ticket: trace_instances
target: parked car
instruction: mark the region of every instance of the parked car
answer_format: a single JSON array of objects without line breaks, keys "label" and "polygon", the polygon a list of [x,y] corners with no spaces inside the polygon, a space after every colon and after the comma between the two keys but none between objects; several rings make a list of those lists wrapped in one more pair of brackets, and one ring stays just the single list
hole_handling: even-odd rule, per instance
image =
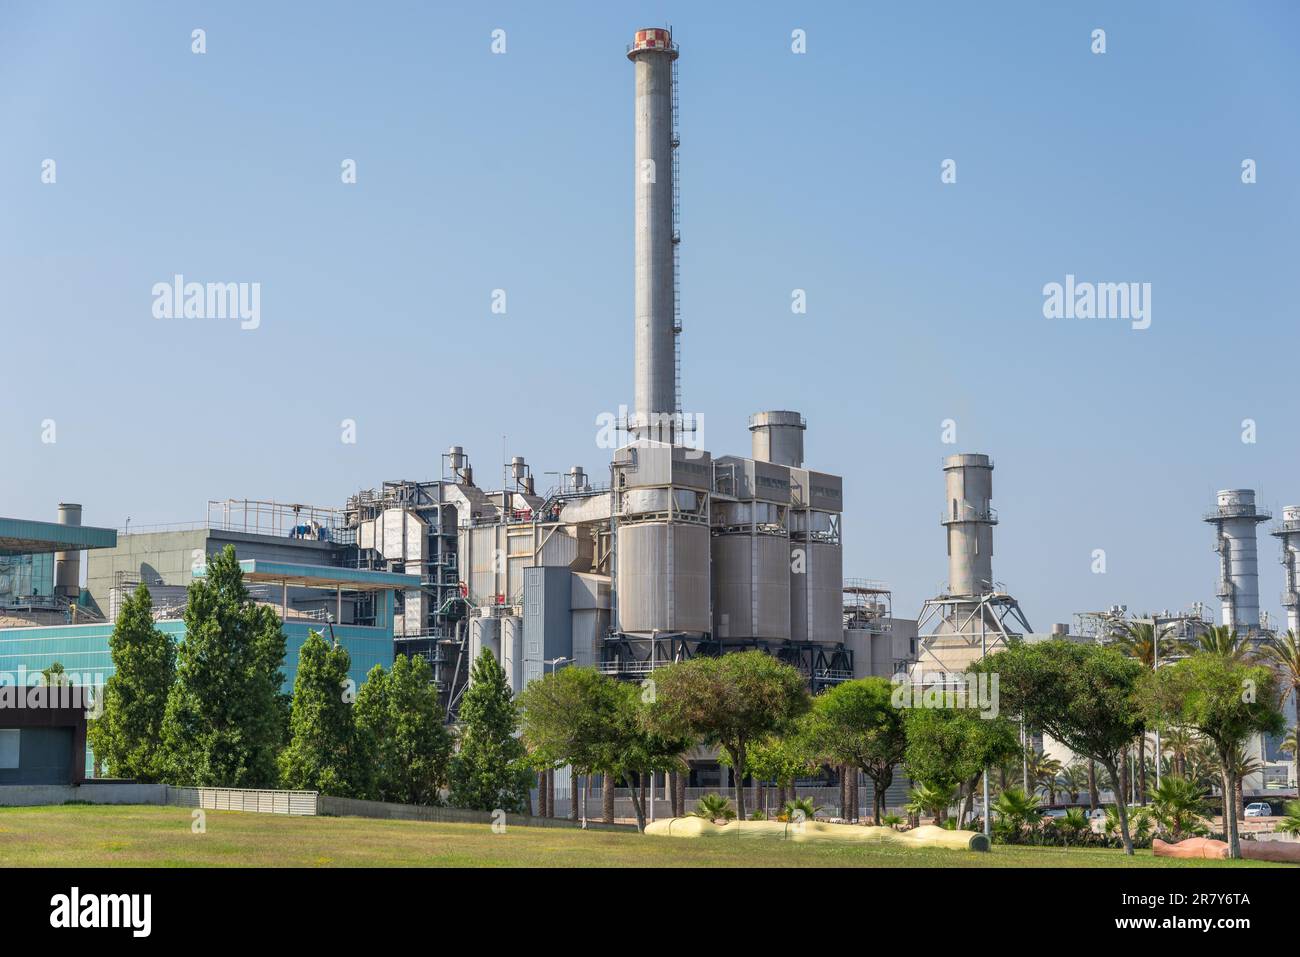
[{"label": "parked car", "polygon": [[1245,806],[1245,818],[1273,816],[1271,805],[1266,802],[1253,802]]},{"label": "parked car", "polygon": [[1053,819],[1061,819],[1065,818],[1067,812],[1066,809],[1060,808],[1049,808],[1044,811],[1043,817]]}]

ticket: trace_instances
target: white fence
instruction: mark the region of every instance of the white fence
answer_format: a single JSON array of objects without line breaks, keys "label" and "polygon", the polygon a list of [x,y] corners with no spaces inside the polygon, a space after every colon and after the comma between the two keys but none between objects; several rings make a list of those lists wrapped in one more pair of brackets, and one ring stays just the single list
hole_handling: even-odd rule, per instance
[{"label": "white fence", "polygon": [[[841,803],[839,786],[797,788],[797,797],[811,799],[818,809],[818,817],[841,819],[847,817]],[[766,787],[760,801],[753,785],[744,789],[747,815],[760,808],[773,815],[779,812],[776,787]],[[690,787],[686,789],[684,813],[691,813],[700,798],[708,794],[720,794],[734,802],[734,788],[710,788]],[[636,816],[628,788],[614,788],[614,818],[628,821]],[[887,812],[904,816],[903,806],[908,800],[906,782],[896,783],[886,791]],[[671,794],[661,784],[655,791],[653,812],[656,820],[671,817]],[[873,814],[874,795],[870,782],[859,784],[858,799],[858,820]],[[571,817],[571,787],[556,785],[554,817]],[[594,785],[586,798],[586,812],[588,819],[600,820],[602,815],[603,791]],[[583,789],[579,786],[577,798],[580,815],[583,801]],[[534,810],[538,807],[538,794],[534,788],[532,796]]]},{"label": "white fence", "polygon": [[318,793],[312,791],[262,790],[199,787],[195,788],[166,786],[165,804],[214,810],[225,810],[292,815],[312,816],[318,814]]}]

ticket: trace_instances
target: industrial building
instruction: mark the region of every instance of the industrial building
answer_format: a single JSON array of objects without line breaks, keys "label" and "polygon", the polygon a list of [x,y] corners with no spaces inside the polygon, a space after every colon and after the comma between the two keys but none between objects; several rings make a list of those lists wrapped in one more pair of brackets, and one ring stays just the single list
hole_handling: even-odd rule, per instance
[{"label": "industrial building", "polygon": [[[498,463],[477,474],[464,446],[450,445],[434,478],[389,480],[353,492],[337,507],[235,499],[208,502],[205,518],[189,525],[115,530],[80,526],[80,506],[59,506],[59,523],[0,521],[0,671],[36,672],[58,659],[70,673],[112,674],[107,642],[124,598],[143,583],[152,593],[159,629],[183,640],[185,592],[212,554],[234,546],[253,600],[275,607],[287,635],[286,687],[292,684],[298,649],[310,630],[329,631],[352,655],[354,680],[401,652],[429,660],[448,720],[454,721],[474,657],[487,648],[500,660],[515,691],[552,668],[576,663],[634,681],[673,661],[758,648],[800,669],[814,692],[865,675],[957,673],[1009,641],[1063,637],[1107,641],[1118,619],[1089,618],[1092,628],[1034,633],[1016,596],[994,577],[993,458],[981,453],[952,454],[942,462],[944,497],[939,524],[947,541],[948,585],[912,618],[894,618],[890,586],[843,573],[844,514],[843,479],[804,461],[808,420],[792,409],[758,410],[748,419],[748,455],[703,449],[682,400],[677,46],[669,29],[639,29],[627,50],[634,85],[632,407],[608,460],[570,467],[541,492],[524,457],[511,458],[500,489],[484,484]],[[1222,491],[1214,513],[1223,622],[1259,638],[1267,632],[1259,616],[1256,526],[1267,519],[1249,490]],[[1289,624],[1297,619],[1296,554],[1300,547],[1300,507],[1292,507],[1281,525]],[[698,783],[720,773],[713,755],[692,754]],[[81,550],[87,551],[85,589],[80,588]]]},{"label": "industrial building", "polygon": [[[332,635],[352,655],[351,679],[360,684],[374,664],[391,664],[396,595],[419,584],[419,577],[345,566],[346,549],[329,539],[328,527],[310,518],[303,506],[273,507],[273,503],[241,503],[238,509],[218,502],[204,527],[127,533],[80,525],[81,506],[60,505],[60,523],[0,519],[0,672],[0,684],[26,683],[57,661],[80,684],[101,684],[114,670],[108,643],[123,599],[143,582],[152,594],[156,627],[180,641],[184,636],[185,593],[191,581],[205,573],[207,557],[235,544],[251,600],[275,608],[287,639],[284,690],[291,690],[300,647],[312,630]],[[81,550],[89,555],[85,587],[80,586]]]}]

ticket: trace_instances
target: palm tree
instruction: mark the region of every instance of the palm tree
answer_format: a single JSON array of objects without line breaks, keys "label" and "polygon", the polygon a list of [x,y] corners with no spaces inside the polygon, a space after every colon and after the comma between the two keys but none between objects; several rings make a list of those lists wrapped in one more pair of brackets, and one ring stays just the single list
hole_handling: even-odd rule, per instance
[{"label": "palm tree", "polygon": [[1183,776],[1208,789],[1216,788],[1221,786],[1218,768],[1218,758],[1212,746],[1206,741],[1197,739],[1189,749],[1185,757],[1185,771]]},{"label": "palm tree", "polygon": [[1204,815],[1204,790],[1198,785],[1184,778],[1170,775],[1165,777],[1153,788],[1151,805],[1153,817],[1163,832],[1169,836],[1171,841],[1177,842],[1189,836],[1205,833],[1206,829],[1202,819]]},{"label": "palm tree", "polygon": [[1292,727],[1286,734],[1279,746],[1279,750],[1285,753],[1296,755],[1300,748],[1297,741],[1297,728]]},{"label": "palm tree", "polygon": [[[1134,660],[1150,671],[1157,667],[1163,655],[1159,654],[1158,635],[1154,622],[1135,621],[1125,621],[1114,645],[1123,653]],[[1138,739],[1137,770],[1138,798],[1140,804],[1145,805],[1147,801],[1146,760],[1146,736],[1145,731]],[[1172,641],[1165,644],[1172,646]]]},{"label": "palm tree", "polygon": [[1058,788],[1068,796],[1071,804],[1077,804],[1081,793],[1087,789],[1089,776],[1087,766],[1077,762],[1073,762],[1064,768],[1058,778]]},{"label": "palm tree", "polygon": [[1278,832],[1291,835],[1300,835],[1300,800],[1291,800],[1286,802],[1284,806],[1285,816],[1276,824],[1275,828]]},{"label": "palm tree", "polygon": [[[1153,820],[1150,810],[1143,808],[1132,808],[1129,818],[1130,831],[1133,844],[1136,846],[1145,844],[1149,838],[1153,824]],[[1119,815],[1116,805],[1108,805],[1105,812],[1104,832],[1108,835],[1117,835],[1120,831]]]},{"label": "palm tree", "polygon": [[1173,758],[1172,766],[1174,773],[1186,777],[1186,765],[1187,755],[1196,740],[1195,734],[1186,728],[1176,727],[1161,730],[1161,749],[1171,754]]},{"label": "palm tree", "polygon": [[1009,788],[1004,790],[992,804],[992,810],[997,814],[1000,826],[1004,828],[1011,839],[1018,839],[1027,827],[1035,826],[1040,822],[1044,812],[1036,795],[1028,795],[1020,788]]},{"label": "palm tree", "polygon": [[942,823],[944,813],[952,801],[954,794],[953,790],[919,784],[911,793],[909,803],[904,807],[914,818],[918,818],[921,813],[933,814],[936,823]]},{"label": "palm tree", "polygon": [[[1244,819],[1244,777],[1263,771],[1264,765],[1254,757],[1247,754],[1242,744],[1238,742],[1229,754],[1226,771],[1235,784],[1233,796],[1224,795],[1224,820],[1226,825],[1229,801],[1233,802],[1234,812],[1238,821]],[[1216,759],[1216,765],[1220,764]]]},{"label": "palm tree", "polygon": [[1193,647],[1194,651],[1217,655],[1234,660],[1242,660],[1248,657],[1251,645],[1245,639],[1227,626],[1210,626],[1198,636]]},{"label": "palm tree", "polygon": [[1294,747],[1296,726],[1300,726],[1300,641],[1294,631],[1288,630],[1285,634],[1275,636],[1261,648],[1261,657],[1278,671],[1282,679],[1283,691],[1283,703],[1288,692],[1293,696],[1293,706],[1295,710],[1296,724],[1291,730],[1289,738],[1293,746],[1288,749],[1293,756],[1297,780],[1300,783],[1300,751]]},{"label": "palm tree", "polygon": [[1031,750],[1027,754],[1027,760],[1030,783],[1032,788],[1036,791],[1041,789],[1049,794],[1049,803],[1054,804],[1058,789],[1057,776],[1063,768],[1063,763],[1059,760]]},{"label": "palm tree", "polygon": [[785,820],[798,822],[814,820],[816,814],[821,808],[815,805],[811,797],[795,798],[786,802],[784,809]]},{"label": "palm tree", "polygon": [[728,798],[716,793],[710,793],[701,797],[691,815],[716,823],[720,820],[727,821],[735,819],[736,813]]},{"label": "palm tree", "polygon": [[1066,811],[1066,815],[1057,822],[1068,846],[1071,838],[1076,837],[1090,830],[1090,822],[1088,817],[1082,809],[1077,807],[1072,807]]}]

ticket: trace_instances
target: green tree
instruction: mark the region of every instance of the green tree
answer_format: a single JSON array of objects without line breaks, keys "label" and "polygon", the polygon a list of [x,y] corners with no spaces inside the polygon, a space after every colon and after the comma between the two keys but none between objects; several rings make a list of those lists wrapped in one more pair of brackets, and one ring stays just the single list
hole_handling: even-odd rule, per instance
[{"label": "green tree", "polygon": [[1069,797],[1070,803],[1077,804],[1081,795],[1088,787],[1088,770],[1085,764],[1077,762],[1072,762],[1063,769],[1058,778],[1057,789]]},{"label": "green tree", "polygon": [[976,787],[986,768],[995,767],[1021,753],[1017,725],[1003,716],[982,719],[978,711],[962,708],[912,708],[907,711],[905,722],[906,744],[904,762],[908,774],[913,780],[941,790],[965,789],[965,796],[958,823],[963,823],[971,810]]},{"label": "green tree", "polygon": [[[1229,755],[1227,764],[1230,776],[1235,783],[1232,805],[1237,822],[1245,819],[1244,778],[1262,772],[1265,768],[1264,763],[1248,753],[1244,741],[1234,746]],[[1216,760],[1216,767],[1222,763]],[[1221,774],[1223,767],[1218,767]]]},{"label": "green tree", "polygon": [[1241,657],[1203,651],[1145,675],[1142,689],[1142,706],[1151,720],[1191,729],[1212,744],[1219,760],[1223,797],[1223,819],[1231,857],[1240,858],[1240,849],[1236,817],[1232,807],[1237,784],[1234,774],[1233,751],[1254,733],[1271,733],[1281,730],[1284,722],[1277,705],[1277,676],[1268,666],[1247,664]]},{"label": "green tree", "polygon": [[1204,815],[1204,792],[1200,786],[1193,782],[1179,776],[1166,776],[1152,789],[1151,806],[1152,816],[1162,832],[1174,843],[1187,837],[1202,835],[1208,831],[1202,820]]},{"label": "green tree", "polygon": [[[647,701],[654,688],[621,682],[588,668],[569,667],[530,682],[519,696],[523,735],[533,766],[543,768],[569,765],[584,773],[601,772],[610,783],[624,777],[631,783],[633,776],[685,770],[680,754],[692,745],[692,739],[661,734],[648,723]],[[647,814],[639,787],[629,788],[639,830],[644,830]]]},{"label": "green tree", "polygon": [[944,812],[953,801],[956,791],[954,785],[933,785],[918,783],[910,793],[905,809],[915,820],[924,813],[933,815],[937,821],[941,820]]},{"label": "green tree", "polygon": [[549,673],[528,683],[517,698],[521,719],[522,738],[527,749],[531,765],[539,770],[556,769],[567,766],[573,768],[575,797],[577,792],[576,776],[611,772],[600,764],[608,753],[609,722],[613,706],[609,698],[614,680],[589,667],[570,666]]},{"label": "green tree", "polygon": [[[651,719],[650,704],[654,697],[655,684],[649,682],[644,686],[622,682],[611,682],[613,692],[610,697],[613,707],[609,721],[610,733],[604,745],[604,753],[600,759],[603,765],[610,767],[614,778],[625,777],[631,782],[631,775],[686,770],[681,754],[695,743],[694,738],[685,734],[674,733],[656,725]],[[639,787],[631,787],[630,791],[639,830],[643,832],[646,824],[646,807]]]},{"label": "green tree", "polygon": [[[1138,683],[1146,672],[1141,665],[1111,648],[1057,640],[1031,644],[1017,643],[984,659],[974,667],[990,674],[999,674],[1002,709],[1022,716],[1028,727],[1040,729],[1078,755],[1094,759],[1109,772],[1113,781],[1120,781],[1119,768],[1124,750],[1145,728],[1136,697]],[[1121,837],[1126,853],[1133,854],[1126,804],[1118,795]]]},{"label": "green tree", "polygon": [[1024,761],[1027,768],[1031,789],[1036,792],[1040,790],[1047,793],[1051,804],[1055,804],[1058,789],[1057,777],[1063,766],[1059,759],[1053,758],[1026,747]]},{"label": "green tree", "polygon": [[[1285,634],[1274,637],[1261,648],[1261,657],[1278,671],[1284,696],[1291,695],[1295,723],[1292,727],[1291,732],[1293,742],[1297,727],[1300,727],[1300,640],[1294,631],[1288,630]],[[1297,781],[1300,782],[1300,751],[1293,747],[1289,749],[1292,754]]]},{"label": "green tree", "polygon": [[443,724],[431,668],[423,657],[398,655],[387,672],[380,664],[373,667],[358,692],[354,709],[359,746],[373,753],[373,780],[367,783],[371,792],[381,800],[405,804],[436,805],[440,803],[440,793],[447,781],[453,739]]},{"label": "green tree", "polygon": [[[770,734],[749,744],[747,750],[748,772],[761,782],[773,782],[778,788],[777,807],[784,806],[786,789],[794,797],[794,785],[797,778],[812,774],[817,770],[818,764],[799,724],[795,724],[782,732]],[[723,764],[731,760],[722,754]]]},{"label": "green tree", "polygon": [[[1123,624],[1121,633],[1114,645],[1125,655],[1132,658],[1148,670],[1154,670],[1166,655],[1157,652],[1175,650],[1174,642],[1166,640],[1164,649],[1160,647],[1154,621],[1128,621]],[[1145,805],[1147,801],[1146,766],[1146,735],[1142,734],[1138,740],[1138,772],[1139,804]]]},{"label": "green tree", "polygon": [[41,671],[42,679],[42,686],[49,687],[61,686],[68,681],[66,674],[65,668],[61,661],[56,660],[47,667]]},{"label": "green tree", "polygon": [[813,750],[834,765],[849,765],[862,771],[873,783],[874,796],[873,819],[879,821],[885,810],[885,791],[893,783],[894,768],[903,761],[907,741],[904,726],[904,710],[895,706],[892,700],[894,686],[890,680],[882,677],[872,677],[838,684],[815,698],[805,720],[806,734]]},{"label": "green tree", "polygon": [[797,670],[758,650],[685,660],[655,672],[653,700],[649,715],[652,729],[668,738],[695,737],[725,749],[736,773],[735,796],[738,817],[746,818],[743,772],[748,768],[747,751],[753,742],[784,729],[809,708],[804,678]]},{"label": "green tree", "polygon": [[290,713],[290,741],[278,758],[282,786],[289,789],[312,790],[343,797],[370,798],[374,759],[373,741],[369,735],[358,730],[352,703],[349,654],[341,645],[328,643],[313,629],[300,649]]},{"label": "green tree", "polygon": [[454,806],[485,811],[502,810],[519,814],[525,809],[531,777],[528,768],[524,746],[517,736],[519,717],[504,671],[489,649],[484,648],[473,665],[470,684],[462,699],[459,715],[460,720],[459,749],[451,760],[450,777],[451,802]]},{"label": "green tree", "polygon": [[190,584],[185,615],[186,635],[178,650],[176,680],[170,689],[163,726],[166,770],[173,783],[183,785],[261,788],[274,786],[277,780],[277,755],[286,738],[289,699],[281,693],[286,640],[274,609],[251,602],[233,546],[229,546],[209,558],[205,577]]},{"label": "green tree", "polygon": [[88,728],[88,740],[97,760],[106,764],[111,774],[144,782],[158,782],[165,776],[164,757],[160,744],[168,697],[176,672],[176,647],[173,639],[154,626],[151,594],[142,583],[123,604],[108,643],[115,671],[105,684],[103,714]]}]

